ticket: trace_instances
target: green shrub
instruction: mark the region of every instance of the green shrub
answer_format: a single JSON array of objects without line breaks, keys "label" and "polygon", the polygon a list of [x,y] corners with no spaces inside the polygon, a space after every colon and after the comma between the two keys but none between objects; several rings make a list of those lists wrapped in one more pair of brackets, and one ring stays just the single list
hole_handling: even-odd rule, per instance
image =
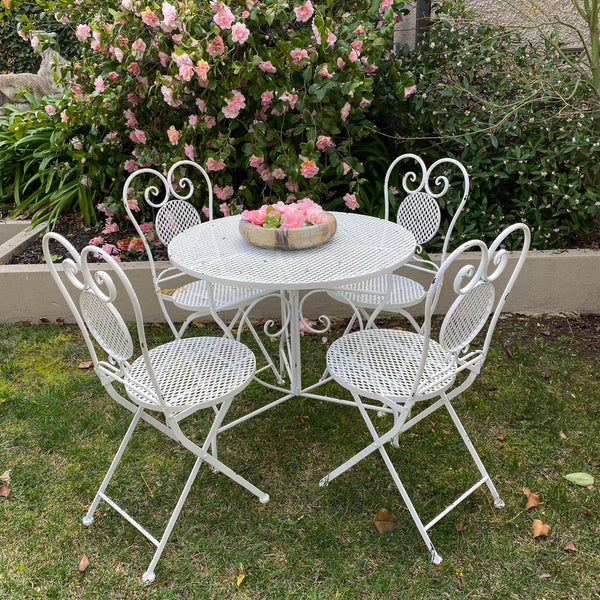
[{"label": "green shrub", "polygon": [[467,166],[472,179],[470,199],[457,230],[460,238],[483,237],[490,240],[504,227],[515,221],[524,221],[531,227],[533,246],[537,248],[560,248],[588,230],[600,204],[600,191],[596,183],[600,168],[600,126],[593,107],[594,91],[586,80],[562,64],[556,50],[549,45],[539,48],[523,42],[515,30],[478,22],[457,2],[443,2],[436,7],[437,14],[418,49],[414,51],[404,49],[401,55],[404,67],[418,74],[417,91],[399,111],[392,104],[387,108],[393,115],[392,126],[399,143],[398,153],[417,150],[433,159],[445,155],[453,156]]}]

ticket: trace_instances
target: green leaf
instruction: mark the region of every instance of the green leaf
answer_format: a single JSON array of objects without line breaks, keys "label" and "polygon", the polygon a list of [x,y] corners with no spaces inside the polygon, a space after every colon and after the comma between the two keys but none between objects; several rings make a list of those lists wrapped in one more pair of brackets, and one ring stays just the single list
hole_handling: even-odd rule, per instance
[{"label": "green leaf", "polygon": [[575,472],[564,476],[567,480],[578,485],[585,487],[589,485],[594,485],[594,480],[593,476],[583,472]]}]

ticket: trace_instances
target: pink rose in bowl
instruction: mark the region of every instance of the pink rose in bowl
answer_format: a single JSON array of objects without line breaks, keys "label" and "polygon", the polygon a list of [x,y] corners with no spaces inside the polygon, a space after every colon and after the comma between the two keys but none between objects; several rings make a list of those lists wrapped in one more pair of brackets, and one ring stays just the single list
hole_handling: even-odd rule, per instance
[{"label": "pink rose in bowl", "polygon": [[307,219],[306,218],[306,214],[301,210],[294,208],[290,205],[286,211],[282,215],[282,221],[281,226],[283,229],[298,228],[302,227]]}]

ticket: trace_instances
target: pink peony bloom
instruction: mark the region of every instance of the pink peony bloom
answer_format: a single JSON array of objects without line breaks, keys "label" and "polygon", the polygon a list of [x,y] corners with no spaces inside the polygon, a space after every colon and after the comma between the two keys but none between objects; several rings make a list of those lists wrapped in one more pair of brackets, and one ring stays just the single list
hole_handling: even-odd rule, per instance
[{"label": "pink peony bloom", "polygon": [[194,161],[195,154],[194,147],[190,144],[185,144],[184,147],[184,152],[186,156],[189,160]]},{"label": "pink peony bloom", "polygon": [[138,63],[134,61],[127,66],[127,71],[133,75],[138,75],[141,71],[141,70]]},{"label": "pink peony bloom", "polygon": [[246,221],[253,224],[258,226],[262,226],[266,215],[267,205],[263,205],[260,209],[256,210],[244,210],[242,213],[241,218]]},{"label": "pink peony bloom", "polygon": [[306,49],[295,48],[294,50],[290,51],[290,55],[294,63],[299,64],[300,64],[303,59],[308,58],[308,53]]},{"label": "pink peony bloom", "polygon": [[106,225],[102,231],[102,233],[107,234],[114,233],[120,230],[118,224],[114,223],[111,223]]},{"label": "pink peony bloom", "polygon": [[144,41],[140,38],[139,38],[135,40],[135,41],[132,45],[132,49],[138,51],[140,54],[140,58],[142,58],[144,53],[146,49],[146,45]]},{"label": "pink peony bloom", "polygon": [[369,106],[372,102],[372,99],[362,98],[359,105],[361,108],[365,108]]},{"label": "pink peony bloom", "polygon": [[230,9],[226,5],[220,4],[219,6],[221,7],[217,12],[213,18],[214,22],[222,29],[230,29],[234,20],[234,16]]},{"label": "pink peony bloom", "polygon": [[201,81],[206,82],[208,78],[208,74],[210,67],[207,61],[202,59],[197,62],[196,68],[195,66],[195,71]]},{"label": "pink peony bloom", "polygon": [[159,59],[162,66],[162,67],[166,67],[168,63],[169,59],[169,55],[161,51],[159,51]]},{"label": "pink peony bloom", "polygon": [[264,164],[264,158],[262,157],[258,157],[254,155],[253,154],[250,158],[249,163],[251,167],[255,168],[259,168],[263,166]]},{"label": "pink peony bloom", "polygon": [[140,15],[143,22],[147,25],[151,27],[158,27],[160,21],[158,17],[151,11],[149,7],[145,7],[147,8],[143,11],[142,11]]},{"label": "pink peony bloom", "polygon": [[218,161],[211,157],[209,157],[206,162],[206,167],[207,171],[219,171],[225,169],[226,165],[223,159],[219,159]]},{"label": "pink peony bloom", "polygon": [[281,180],[285,179],[286,175],[282,168],[278,168],[280,167],[273,169],[272,175],[274,179]]},{"label": "pink peony bloom", "polygon": [[213,116],[209,115],[205,115],[204,117],[204,121],[207,128],[210,129],[216,125],[216,118]]},{"label": "pink peony bloom", "polygon": [[100,92],[104,92],[105,90],[105,86],[104,81],[101,75],[99,75],[94,81],[94,86],[96,91]]},{"label": "pink peony bloom", "polygon": [[231,215],[231,211],[228,205],[224,202],[219,205],[219,208],[224,216],[227,217]]},{"label": "pink peony bloom", "polygon": [[100,236],[97,236],[89,240],[88,244],[91,245],[96,246],[100,246],[104,244],[105,242],[104,238]]},{"label": "pink peony bloom", "polygon": [[338,58],[336,62],[339,69],[341,69],[345,66],[345,62],[342,58]]},{"label": "pink peony bloom", "polygon": [[125,161],[124,166],[125,170],[130,173],[135,171],[139,169],[139,166],[135,160],[131,159]]},{"label": "pink peony bloom", "polygon": [[326,64],[321,67],[321,68],[318,72],[318,74],[324,77],[328,78],[332,78],[333,76],[334,75],[330,73],[328,69],[328,65]]},{"label": "pink peony bloom", "polygon": [[259,67],[262,71],[272,73],[274,73],[278,70],[272,65],[271,61],[264,61],[258,64]]},{"label": "pink peony bloom", "polygon": [[315,225],[325,222],[327,219],[327,215],[325,211],[320,206],[316,205],[305,209],[306,220],[312,224]]},{"label": "pink peony bloom", "polygon": [[212,55],[216,52],[220,57],[224,52],[224,44],[223,40],[220,35],[217,35],[214,40],[214,41],[209,44],[207,48],[208,54]]},{"label": "pink peony bloom", "polygon": [[411,86],[404,89],[404,99],[406,99],[416,92],[417,88],[416,86]]},{"label": "pink peony bloom", "polygon": [[317,175],[319,171],[319,169],[315,162],[311,160],[305,160],[301,165],[300,170],[301,174],[306,178],[311,178]]},{"label": "pink peony bloom", "polygon": [[56,110],[54,106],[50,105],[46,105],[45,108],[46,113],[50,116],[54,116],[56,114]]},{"label": "pink peony bloom", "polygon": [[37,36],[33,36],[30,41],[31,45],[33,48],[37,48],[39,46],[40,42],[39,38]]},{"label": "pink peony bloom", "polygon": [[130,209],[134,212],[139,212],[139,207],[138,200],[134,198],[129,199],[129,197],[127,200],[127,204]]},{"label": "pink peony bloom", "polygon": [[334,148],[335,146],[334,142],[332,141],[331,137],[327,136],[320,135],[317,139],[316,144],[317,148],[322,151],[326,150],[328,148]]},{"label": "pink peony bloom", "polygon": [[347,207],[352,210],[354,210],[358,208],[359,204],[356,198],[355,194],[354,194],[346,193],[343,198]]},{"label": "pink peony bloom", "polygon": [[264,91],[261,95],[261,104],[265,107],[269,106],[272,101],[274,97],[274,92],[267,90],[268,91]]},{"label": "pink peony bloom", "polygon": [[132,132],[131,132],[129,136],[132,141],[137,144],[145,144],[147,140],[146,139],[146,134],[142,131],[138,129],[137,129]]},{"label": "pink peony bloom", "polygon": [[174,100],[173,95],[173,90],[169,87],[165,85],[161,85],[161,90],[163,97],[165,101],[169,106],[176,107],[180,106],[183,102],[179,100]]},{"label": "pink peony bloom", "polygon": [[129,128],[133,129],[137,129],[139,126],[137,119],[134,113],[129,109],[128,109],[124,111],[124,115],[126,119],[126,126]]},{"label": "pink peony bloom", "polygon": [[175,145],[178,143],[180,135],[178,130],[172,125],[171,125],[167,131],[167,135],[169,140],[171,144]]},{"label": "pink peony bloom", "polygon": [[340,114],[343,121],[345,122],[349,115],[351,109],[351,105],[347,102],[342,109],[341,108]]},{"label": "pink peony bloom", "polygon": [[392,6],[392,0],[382,0],[380,4],[379,9],[380,12],[384,12],[384,11]]},{"label": "pink peony bloom", "polygon": [[232,186],[226,186],[222,188],[215,184],[213,187],[213,192],[219,200],[226,201],[230,199],[234,195],[234,191]]},{"label": "pink peony bloom", "polygon": [[162,13],[164,19],[162,23],[163,29],[169,29],[175,26],[177,17],[176,8],[172,5],[165,1],[162,5]]},{"label": "pink peony bloom", "polygon": [[246,106],[245,102],[245,98],[243,94],[238,90],[232,90],[233,97],[226,100],[226,106],[222,108],[222,111],[225,116],[232,119],[237,117],[240,111]]},{"label": "pink peony bloom", "polygon": [[305,22],[309,20],[312,16],[314,12],[314,9],[310,0],[307,0],[307,2],[294,9],[295,15],[297,20],[301,22]]},{"label": "pink peony bloom", "polygon": [[293,207],[293,205],[286,206],[287,210],[282,214],[281,229],[299,228],[303,226],[306,220],[306,216],[303,210],[298,209],[297,207]]},{"label": "pink peony bloom", "polygon": [[91,34],[91,30],[89,26],[85,24],[81,24],[77,26],[76,31],[76,36],[79,41],[82,42],[86,41],[90,36]]},{"label": "pink peony bloom", "polygon": [[242,44],[246,42],[249,36],[250,32],[246,25],[242,23],[235,23],[232,28],[232,37],[233,41]]}]

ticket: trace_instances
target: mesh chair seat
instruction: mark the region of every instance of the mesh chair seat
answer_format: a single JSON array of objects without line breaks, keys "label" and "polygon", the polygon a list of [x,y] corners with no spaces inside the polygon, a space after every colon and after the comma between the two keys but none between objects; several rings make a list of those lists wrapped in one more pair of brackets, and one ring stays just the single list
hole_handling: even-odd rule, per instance
[{"label": "mesh chair seat", "polygon": [[[165,300],[169,300],[173,302],[175,306],[189,311],[200,312],[205,308],[206,314],[210,314],[209,295],[206,281],[202,280],[196,280],[182,286],[171,292],[166,293],[162,295]],[[213,293],[216,312],[230,308],[235,308],[249,304],[252,300],[261,296],[266,293],[264,290],[237,287],[218,284],[213,285]]]},{"label": "mesh chair seat", "polygon": [[[233,340],[213,337],[199,337],[197,338],[179,339],[150,350],[149,355],[165,404],[175,410],[182,410],[192,405],[201,404],[207,406],[220,402],[226,397],[235,394],[244,388],[252,378],[255,368],[255,358],[253,353],[245,346]],[[125,376],[125,385],[129,396],[134,402],[148,405],[156,410],[160,410],[160,401],[153,386],[143,355],[133,362],[130,372]]]},{"label": "mesh chair seat", "polygon": [[[358,307],[370,308],[379,304],[387,290],[388,279],[385,275],[347,285],[337,291],[344,299]],[[426,294],[425,288],[416,281],[404,276],[394,275],[392,279],[392,289],[385,309],[393,311],[419,304],[424,298]]]},{"label": "mesh chair seat", "polygon": [[[411,396],[423,353],[423,336],[415,333],[399,330],[371,329],[352,333],[344,336],[332,344],[327,354],[327,362],[331,375],[341,385],[362,396],[375,399],[387,398],[401,403]],[[441,345],[434,340],[430,340],[424,369],[419,388],[428,390],[425,394],[418,396],[419,400],[430,398],[449,388],[455,380],[455,372],[448,367],[454,362]]]}]

